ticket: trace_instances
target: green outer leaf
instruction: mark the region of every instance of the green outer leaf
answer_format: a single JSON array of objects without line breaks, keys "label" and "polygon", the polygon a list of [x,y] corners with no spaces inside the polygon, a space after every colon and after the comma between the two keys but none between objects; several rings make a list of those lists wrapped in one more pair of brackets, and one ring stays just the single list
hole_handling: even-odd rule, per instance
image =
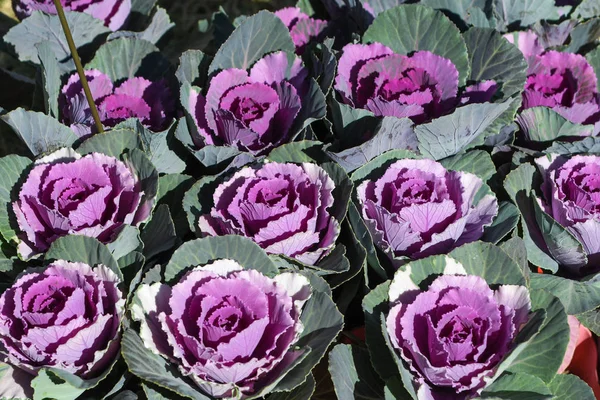
[{"label": "green outer leaf", "polygon": [[181,378],[179,372],[175,370],[174,366],[160,356],[153,353],[145,347],[139,335],[131,329],[126,329],[121,342],[122,347],[121,351],[124,359],[129,367],[129,371],[135,375],[162,388],[167,388],[175,392],[181,396],[195,400],[210,400],[210,397],[204,395]]},{"label": "green outer leaf", "polygon": [[[349,202],[348,219],[350,222],[355,235],[358,241],[366,251],[367,260],[367,264],[384,280],[388,278],[388,275],[386,271],[380,263],[378,259],[376,250],[370,233],[363,219],[360,214],[360,212],[354,202]],[[369,285],[369,275],[367,270],[365,267],[365,282],[368,287]]]},{"label": "green outer leaf", "polygon": [[45,255],[45,260],[48,262],[54,260],[65,260],[73,262],[82,262],[92,266],[99,264],[103,264],[115,272],[121,281],[124,279],[117,263],[109,249],[95,238],[79,235],[69,235],[58,238],[54,241]]},{"label": "green outer leaf", "polygon": [[441,12],[424,6],[410,4],[412,5],[403,5],[380,13],[364,34],[363,43],[379,42],[389,47],[399,54],[407,54],[419,50],[427,50],[451,60],[459,71],[459,86],[465,85],[470,69],[466,44],[460,33],[459,29]]},{"label": "green outer leaf", "polygon": [[493,5],[496,16],[498,20],[497,28],[501,31],[505,31],[509,25],[517,23],[524,28],[540,20],[555,20],[559,18],[558,12],[555,6],[554,0],[493,0]]},{"label": "green outer leaf", "polygon": [[[30,16],[12,28],[4,37],[5,42],[14,46],[20,61],[29,61],[38,64],[39,60],[36,45],[45,41],[49,41],[53,53],[61,64],[63,72],[74,70],[74,65],[69,48],[57,15],[51,15],[35,10]],[[111,31],[103,25],[103,21],[95,18],[85,13],[70,11],[65,15],[77,48],[91,43],[99,36]]]},{"label": "green outer leaf", "polygon": [[570,330],[567,320],[567,314],[560,300],[549,293],[541,290],[530,290],[532,310],[545,310],[546,316],[540,329],[517,356],[508,369],[510,372],[527,373],[538,377],[547,383],[552,380],[561,364],[569,342]]},{"label": "green outer leaf", "polygon": [[335,304],[328,293],[316,291],[313,285],[313,292],[311,296],[303,308],[301,319],[304,329],[299,339],[295,344],[296,347],[303,348],[309,347],[311,350],[305,358],[279,381],[273,390],[278,391],[285,391],[293,389],[304,382],[316,364],[318,364],[326,352],[328,348],[343,328],[344,320],[343,316],[338,310]]},{"label": "green outer leaf", "polygon": [[60,124],[57,120],[39,112],[27,111],[22,108],[18,108],[1,117],[22,139],[34,156],[36,156],[56,150],[61,147],[68,147],[78,140],[78,136],[69,128],[64,125]]},{"label": "green outer leaf", "polygon": [[571,400],[592,399],[596,398],[592,390],[585,382],[575,375],[569,374],[557,374],[549,384],[550,389],[552,390],[553,398],[559,400]]},{"label": "green outer leaf", "polygon": [[600,36],[600,18],[594,18],[579,24],[570,32],[570,42],[564,51],[575,53],[579,53],[588,45],[597,41]]},{"label": "green outer leaf", "polygon": [[232,235],[209,237],[188,241],[176,250],[171,259],[165,268],[164,275],[166,282],[170,282],[174,280],[184,271],[188,268],[203,265],[213,260],[226,258],[236,261],[245,268],[250,268],[255,269],[267,275],[271,275],[277,273],[277,268],[273,262],[259,246],[249,239],[240,236]]},{"label": "green outer leaf", "polygon": [[521,270],[527,282],[529,283],[531,273],[528,262],[527,257],[527,250],[524,241],[520,237],[516,236],[500,244],[499,247],[513,259],[521,268]]},{"label": "green outer leaf", "polygon": [[[385,382],[396,377],[398,372],[395,359],[388,347],[381,329],[382,319],[382,315],[389,311],[388,294],[391,281],[386,281],[378,286],[367,294],[363,299],[362,306],[365,316],[366,342],[374,369]],[[413,394],[412,397],[416,398],[412,389]]]},{"label": "green outer leaf", "polygon": [[32,163],[30,159],[16,155],[9,155],[4,157],[0,158],[0,171],[3,171],[0,175],[0,202],[2,209],[0,213],[0,233],[6,242],[12,242],[17,240],[17,234],[13,228],[11,221],[14,217],[12,209],[12,201],[15,200],[11,195],[16,193],[15,186],[22,176],[27,167]]},{"label": "green outer leaf", "polygon": [[342,344],[338,344],[333,348],[329,354],[329,369],[336,393],[338,399],[378,399],[383,397],[383,383],[372,368],[368,352],[364,349],[354,346]]},{"label": "green outer leaf", "polygon": [[59,117],[59,110],[58,99],[61,87],[61,73],[60,66],[53,51],[51,42],[47,41],[44,41],[37,45],[38,56],[41,64],[42,79],[44,88],[44,102],[46,114],[58,119]]},{"label": "green outer leaf", "polygon": [[267,157],[268,160],[281,163],[289,162],[300,163],[308,162],[309,163],[322,162],[326,161],[325,155],[322,150],[322,142],[305,140],[305,141],[286,143],[272,150]]},{"label": "green outer leaf", "polygon": [[488,181],[496,172],[494,164],[490,155],[486,151],[478,150],[473,150],[466,153],[449,157],[439,161],[445,168],[450,170],[468,172],[476,175],[481,178],[484,182]]},{"label": "green outer leaf", "polygon": [[546,154],[557,154],[564,155],[579,154],[583,153],[588,154],[600,154],[600,137],[587,137],[582,140],[574,142],[562,142],[556,141],[546,150]]},{"label": "green outer leaf", "polygon": [[172,123],[170,127],[161,132],[154,132],[143,126],[141,122],[137,119],[130,118],[118,124],[115,128],[120,129],[130,129],[137,135],[139,147],[146,155],[155,167],[159,173],[179,173],[184,171],[186,167],[185,162],[169,147],[173,139],[175,128],[175,122]]},{"label": "green outer leaf", "polygon": [[171,249],[177,242],[177,237],[174,224],[170,214],[169,208],[165,203],[156,207],[151,220],[146,225],[142,231],[141,238],[144,244],[144,255],[146,259],[148,259],[164,251]]},{"label": "green outer leaf", "polygon": [[437,160],[454,155],[473,147],[483,144],[487,130],[511,105],[513,100],[509,99],[502,103],[486,103],[470,104],[457,108],[452,114],[440,117],[429,123],[416,126],[415,130],[419,143],[419,149],[423,155]]},{"label": "green outer leaf", "polygon": [[116,239],[111,242],[106,244],[106,247],[110,250],[113,255],[113,257],[117,260],[138,249],[143,243],[141,242],[140,235],[138,228],[130,225],[125,225],[119,233]]},{"label": "green outer leaf", "polygon": [[445,10],[449,13],[454,14],[449,17],[456,17],[460,18],[464,25],[468,27],[470,25],[485,27],[489,27],[489,23],[483,9],[488,9],[488,3],[484,0],[422,0],[421,4],[434,8],[434,9]]},{"label": "green outer leaf", "polygon": [[115,31],[108,36],[108,41],[123,37],[133,38],[145,40],[154,44],[160,41],[165,34],[176,25],[171,20],[166,10],[158,6],[149,24],[143,31],[136,32],[123,30]]},{"label": "green outer leaf", "polygon": [[312,397],[315,390],[316,384],[315,380],[312,374],[309,374],[305,382],[291,391],[287,392],[277,392],[273,393],[268,396],[268,400],[310,400]]},{"label": "green outer leaf", "polygon": [[537,377],[530,374],[522,373],[504,373],[490,385],[486,387],[482,393],[482,398],[497,397],[504,399],[527,399],[552,400],[552,393],[544,381]]},{"label": "green outer leaf", "polygon": [[183,197],[182,207],[186,214],[190,230],[199,234],[198,229],[198,222],[201,215],[208,213],[211,207],[212,201],[200,201],[201,198],[207,198],[203,196],[211,196],[218,184],[218,176],[207,176],[195,182],[185,193]]},{"label": "green outer leaf", "polygon": [[150,79],[162,77],[164,73],[169,67],[168,61],[162,55],[157,47],[153,44],[144,40],[133,38],[122,37],[106,43],[97,50],[93,59],[86,65],[86,69],[97,69],[103,72],[109,76],[113,82],[138,76],[143,76]]},{"label": "green outer leaf", "polygon": [[141,148],[141,144],[139,138],[133,130],[129,129],[112,129],[100,135],[94,135],[84,141],[76,148],[77,152],[83,155],[95,152],[99,152],[114,157],[118,157],[128,149]]},{"label": "green outer leaf", "polygon": [[[547,249],[540,248],[533,239],[530,232],[530,228],[539,231],[539,228],[533,225],[536,225],[532,201],[528,195],[533,185],[536,168],[530,164],[522,164],[516,169],[510,172],[505,179],[504,183],[504,187],[509,196],[518,207],[521,213],[521,226],[523,230],[523,238],[527,251],[527,255],[528,259],[532,264],[554,272],[558,272],[558,263],[544,251]],[[533,234],[541,235],[534,230]]]},{"label": "green outer leaf", "polygon": [[144,15],[149,15],[151,11],[154,7],[157,1],[158,0],[132,0],[132,4],[131,8],[132,12],[135,12],[140,13]]},{"label": "green outer leaf", "polygon": [[482,240],[496,244],[514,230],[520,219],[520,213],[517,207],[513,203],[506,201],[502,201],[499,205],[499,209],[498,214],[491,225],[485,228]]},{"label": "green outer leaf", "polygon": [[531,141],[535,141],[546,142],[553,141],[560,137],[579,137],[592,135],[594,129],[594,125],[583,125],[572,123],[550,108],[541,106],[531,108],[521,111],[517,119],[518,123]]},{"label": "green outer leaf", "polygon": [[587,265],[588,259],[582,244],[565,228],[560,225],[555,219],[543,211],[539,203],[534,199],[532,200],[535,218],[541,232],[549,253],[560,265],[572,270],[579,272],[579,269]]},{"label": "green outer leaf", "polygon": [[597,48],[593,50],[586,55],[586,58],[589,63],[593,68],[596,73],[598,86],[600,86],[600,73],[597,72],[600,71],[600,47],[597,47]]},{"label": "green outer leaf", "polygon": [[[134,173],[141,184],[141,188],[144,193],[140,204],[143,204],[149,201],[149,199],[155,199],[158,191],[158,172],[153,165],[142,151],[137,149],[132,149],[130,152],[122,155],[123,160]],[[154,200],[151,204],[155,204]]]},{"label": "green outer leaf", "polygon": [[408,150],[403,150],[399,149],[387,152],[375,158],[368,163],[353,172],[350,177],[355,184],[356,187],[364,180],[369,178],[373,175],[386,168],[397,160],[404,159],[419,159],[423,157]]},{"label": "green outer leaf", "polygon": [[579,20],[582,20],[600,16],[600,4],[595,0],[583,0],[576,8],[573,17]]},{"label": "green outer leaf", "polygon": [[542,289],[547,291],[558,297],[562,302],[569,315],[574,315],[595,309],[600,303],[600,280],[594,279],[587,281],[578,281],[548,274],[532,274],[531,279],[531,287],[537,289]]},{"label": "green outer leaf", "polygon": [[37,376],[32,380],[31,385],[34,391],[33,400],[43,400],[49,398],[59,400],[74,400],[80,396],[86,389],[74,387],[63,381],[60,383],[56,383],[57,378],[55,374],[44,368],[39,371]]},{"label": "green outer leaf", "polygon": [[598,336],[600,333],[600,309],[597,308],[595,309],[578,314],[576,316],[580,323],[583,325],[596,335]]},{"label": "green outer leaf", "polygon": [[186,50],[180,57],[180,62],[175,74],[181,86],[185,83],[193,86],[197,79],[201,78],[208,72],[208,63],[211,58],[199,50]]},{"label": "green outer leaf", "polygon": [[246,70],[267,53],[281,50],[293,53],[295,52],[295,46],[287,28],[280,19],[270,12],[265,11],[261,11],[256,14],[246,19],[229,37],[217,52],[209,68],[209,75],[216,71],[231,68],[237,68]]},{"label": "green outer leaf", "polygon": [[506,99],[509,97],[522,92],[527,78],[527,64],[520,50],[505,39],[496,30],[489,28],[472,28],[463,34],[469,54],[469,59],[471,66],[471,72],[468,80],[474,81],[493,80],[501,84],[502,95],[502,99]]}]

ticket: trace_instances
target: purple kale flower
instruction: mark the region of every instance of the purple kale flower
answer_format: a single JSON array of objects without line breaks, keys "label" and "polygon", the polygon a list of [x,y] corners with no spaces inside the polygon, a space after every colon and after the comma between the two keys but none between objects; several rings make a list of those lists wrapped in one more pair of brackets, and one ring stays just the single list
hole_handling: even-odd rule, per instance
[{"label": "purple kale flower", "polygon": [[461,400],[476,396],[495,372],[496,368],[505,355],[512,349],[515,337],[526,322],[531,308],[528,291],[524,286],[504,285],[492,291],[484,279],[473,275],[442,275],[432,283],[427,291],[421,291],[403,274],[397,274],[390,287],[389,295],[391,309],[385,322],[392,346],[408,364],[419,389],[418,399],[443,400],[448,399]]},{"label": "purple kale flower", "polygon": [[[166,128],[172,121],[175,105],[171,93],[164,80],[152,82],[144,78],[138,77],[127,79],[122,84],[115,88],[110,78],[98,70],[87,70],[86,76],[103,125],[107,127],[112,127],[129,118],[138,118],[143,125],[154,131],[160,131]],[[62,89],[59,99],[62,115],[62,122],[69,125],[73,131],[81,137],[86,137],[95,132],[95,125],[86,99],[78,75],[74,73]]]},{"label": "purple kale flower", "polygon": [[306,91],[306,80],[308,73],[299,58],[294,58],[290,66],[287,53],[277,52],[266,56],[256,62],[249,72],[234,68],[223,70],[211,79],[206,98],[194,89],[190,92],[189,107],[199,135],[193,135],[194,143],[200,148],[206,145],[229,146],[258,155],[264,154],[273,148],[289,140],[292,133],[292,126],[302,106],[302,97]]},{"label": "purple kale flower", "polygon": [[409,56],[395,54],[390,48],[378,43],[372,44],[349,44],[343,48],[335,81],[335,87],[345,103],[354,107],[367,109],[378,116],[408,117],[416,123],[423,123],[453,111],[457,105],[475,101],[482,102],[490,101],[497,89],[495,82],[490,82],[482,91],[478,86],[466,90],[478,93],[475,97],[472,92],[465,100],[458,97],[458,71],[450,60],[427,51],[419,51]]},{"label": "purple kale flower", "polygon": [[574,156],[570,158],[552,155],[551,158],[543,157],[536,160],[538,167],[542,172],[544,181],[542,187],[543,200],[542,204],[546,210],[560,225],[564,227],[579,240],[588,256],[588,264],[597,266],[600,261],[600,210],[600,156]]},{"label": "purple kale flower", "polygon": [[250,238],[270,254],[282,254],[309,265],[313,265],[330,252],[334,246],[340,231],[340,224],[329,212],[334,203],[333,190],[335,186],[333,181],[321,167],[311,163],[295,164],[270,162],[259,168],[245,167],[217,187],[213,197],[214,205],[209,214],[201,216],[198,225],[201,232],[205,235],[215,236],[235,234]]},{"label": "purple kale flower", "polygon": [[470,173],[446,170],[440,163],[427,159],[418,160],[401,159],[390,165],[382,176],[376,179],[363,181],[357,189],[362,215],[375,243],[392,261],[398,267],[410,259],[417,259],[436,254],[443,254],[460,245],[478,240],[483,234],[484,227],[491,224],[498,211],[497,199],[491,195],[486,195],[475,204],[475,196],[484,183],[480,178]]},{"label": "purple kale flower", "polygon": [[295,45],[297,54],[303,54],[306,46],[311,40],[320,40],[327,27],[327,21],[318,19],[314,19],[302,12],[300,8],[296,7],[286,7],[275,12],[275,14],[287,27],[290,31],[290,34]]},{"label": "purple kale flower", "polygon": [[550,51],[529,59],[528,76],[523,97],[523,109],[541,106],[549,107],[569,121],[581,124],[593,124],[600,121],[600,96],[597,90],[597,80],[593,69],[584,57],[576,54]]},{"label": "purple kale flower", "polygon": [[18,199],[13,205],[20,231],[18,249],[22,257],[27,258],[46,251],[52,242],[59,237],[71,234],[94,237],[105,243],[114,240],[124,225],[138,225],[148,218],[154,198],[144,198],[141,182],[129,166],[115,158],[97,153],[82,156],[72,151],[60,150],[36,162],[19,190]]},{"label": "purple kale flower", "polygon": [[[59,0],[66,11],[74,11],[86,13],[97,19],[104,21],[104,25],[113,31],[117,30],[123,26],[131,11],[131,0]],[[12,0],[13,8],[17,17],[21,20],[28,17],[35,11],[40,11],[51,14],[57,13],[53,0]]]},{"label": "purple kale flower", "polygon": [[96,377],[104,372],[119,353],[120,324],[124,313],[124,300],[118,287],[119,281],[115,273],[102,264],[92,267],[86,264],[57,260],[41,272],[27,272],[19,277],[13,285],[3,293],[0,299],[0,336],[2,360],[34,375],[43,367],[57,368],[87,379]]},{"label": "purple kale flower", "polygon": [[141,337],[146,347],[177,365],[182,374],[191,378],[204,392],[216,398],[245,398],[251,395],[259,395],[260,391],[279,377],[282,371],[297,359],[301,352],[291,349],[304,329],[300,317],[304,303],[312,296],[308,278],[296,273],[283,273],[271,279],[256,270],[244,269],[236,261],[223,259],[192,269],[172,287],[162,283],[144,284],[138,289],[132,310],[133,317],[141,322]]}]

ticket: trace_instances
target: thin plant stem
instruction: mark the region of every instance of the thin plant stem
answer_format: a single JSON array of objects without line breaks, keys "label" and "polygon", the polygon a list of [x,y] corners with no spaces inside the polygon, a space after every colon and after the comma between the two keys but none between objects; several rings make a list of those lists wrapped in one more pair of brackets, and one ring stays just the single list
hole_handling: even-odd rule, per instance
[{"label": "thin plant stem", "polygon": [[61,25],[65,35],[71,54],[76,66],[77,71],[88,103],[97,129],[98,133],[103,133],[104,131],[102,124],[100,120],[96,105],[93,98],[78,54],[77,49],[74,43],[72,35],[66,19],[62,5],[59,0],[54,0],[54,2]]}]

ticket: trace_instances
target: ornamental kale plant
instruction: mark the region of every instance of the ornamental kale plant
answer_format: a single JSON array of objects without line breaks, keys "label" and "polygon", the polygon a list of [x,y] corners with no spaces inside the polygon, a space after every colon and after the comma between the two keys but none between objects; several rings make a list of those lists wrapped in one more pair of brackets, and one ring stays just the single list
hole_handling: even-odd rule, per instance
[{"label": "ornamental kale plant", "polygon": [[[143,125],[156,132],[163,130],[171,124],[174,113],[174,103],[171,93],[164,80],[153,82],[141,77],[136,77],[128,79],[116,87],[108,76],[97,70],[87,70],[86,75],[89,82],[92,95],[97,106],[102,124],[106,127],[113,127],[129,118],[138,118]],[[59,100],[62,116],[62,122],[67,125],[80,137],[88,137],[95,131],[94,122],[81,84],[77,74],[73,74],[62,88]]]},{"label": "ornamental kale plant", "polygon": [[13,0],[0,48],[0,260],[0,398],[29,399],[368,399],[431,400],[600,398],[598,335],[600,331],[600,194],[600,11],[595,0],[561,1],[310,0],[232,1],[60,0]]},{"label": "ornamental kale plant", "polygon": [[374,172],[372,178],[365,179],[358,185],[356,194],[361,215],[374,243],[392,262],[397,268],[408,260],[421,258],[435,254],[445,254],[454,248],[481,238],[484,232],[484,227],[490,225],[498,210],[497,201],[493,195],[480,196],[476,201],[477,193],[483,186],[482,180],[474,174],[457,171],[448,171],[439,163],[426,159],[417,160],[405,159],[392,162],[381,174]]},{"label": "ornamental kale plant", "polygon": [[101,264],[92,267],[84,263],[74,263],[58,259],[42,271],[27,271],[9,288],[0,296],[0,340],[3,346],[2,353],[3,361],[25,371],[24,378],[18,382],[3,381],[0,388],[5,393],[12,389],[10,385],[21,386],[27,395],[31,397],[31,381],[41,369],[52,368],[68,372],[82,378],[94,378],[104,373],[115,360],[119,352],[121,323],[124,312],[124,300],[118,287],[120,279],[109,268]]},{"label": "ornamental kale plant", "polygon": [[292,139],[294,124],[301,111],[308,87],[308,73],[300,58],[290,57],[284,52],[275,52],[264,57],[256,62],[249,71],[233,68],[221,71],[211,79],[205,97],[195,89],[191,89],[188,110],[194,121],[197,133],[192,136],[195,145],[199,148],[209,145],[228,146],[257,155],[263,155],[275,147]]},{"label": "ornamental kale plant", "polygon": [[135,166],[99,153],[94,153],[83,156],[70,149],[63,149],[37,160],[26,176],[24,183],[18,189],[18,199],[12,205],[19,229],[19,254],[26,259],[45,252],[58,237],[73,234],[93,237],[105,243],[114,241],[125,225],[136,226],[148,219],[154,202],[154,194],[148,191],[148,184],[142,183],[136,175]]}]

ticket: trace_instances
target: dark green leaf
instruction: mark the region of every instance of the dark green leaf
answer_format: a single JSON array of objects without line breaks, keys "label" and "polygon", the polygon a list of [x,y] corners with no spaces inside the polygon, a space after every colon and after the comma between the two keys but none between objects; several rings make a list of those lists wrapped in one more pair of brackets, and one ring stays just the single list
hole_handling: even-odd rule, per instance
[{"label": "dark green leaf", "polygon": [[600,153],[600,137],[587,137],[582,140],[574,142],[554,142],[546,151],[547,154],[560,154],[564,155],[577,154],[591,154],[595,153],[596,154]]},{"label": "dark green leaf", "polygon": [[520,50],[515,46],[510,43],[499,33],[493,29],[475,28],[471,28],[464,35],[465,40],[469,54],[469,60],[471,64],[471,72],[468,80],[476,82],[487,80],[494,80],[500,87],[502,94],[502,99],[506,99],[514,95],[522,92],[527,76],[527,64]]},{"label": "dark green leaf", "polygon": [[482,240],[496,244],[514,230],[518,223],[520,218],[520,214],[518,209],[512,202],[504,201],[499,203],[499,209],[498,214],[491,225],[485,228]]},{"label": "dark green leaf", "polygon": [[118,260],[122,257],[140,248],[142,244],[139,234],[139,230],[135,227],[130,225],[125,225],[122,229],[115,240],[111,242],[106,245],[113,255],[114,259]]},{"label": "dark green leaf", "polygon": [[374,158],[390,150],[397,149],[416,150],[418,145],[413,128],[413,122],[407,118],[384,117],[381,122],[374,136],[370,139],[358,146],[337,152],[328,151],[327,153],[348,172],[354,171]]},{"label": "dark green leaf", "polygon": [[582,0],[575,10],[573,16],[575,19],[582,20],[600,16],[600,3],[596,0]]},{"label": "dark green leaf", "polygon": [[140,137],[132,129],[112,129],[102,134],[94,135],[82,142],[77,148],[77,152],[83,155],[95,152],[99,152],[114,157],[118,157],[128,150],[136,148],[141,149]]},{"label": "dark green leaf", "polygon": [[42,79],[44,87],[44,102],[46,114],[58,119],[59,117],[59,110],[58,99],[61,87],[61,71],[60,66],[53,51],[51,42],[47,41],[43,41],[37,45],[38,55],[41,65]]},{"label": "dark green leaf", "polygon": [[554,399],[567,400],[595,399],[595,396],[592,390],[585,382],[575,375],[569,374],[557,374],[549,384]]},{"label": "dark green leaf", "polygon": [[176,25],[171,21],[166,11],[162,7],[157,7],[150,23],[147,28],[140,32],[122,31],[117,31],[108,36],[108,40],[112,40],[123,37],[139,39],[155,44],[171,29]]},{"label": "dark green leaf", "polygon": [[137,376],[160,387],[167,388],[181,396],[195,400],[210,400],[210,398],[204,395],[198,390],[183,380],[180,374],[173,366],[160,356],[153,353],[145,347],[141,339],[138,334],[131,330],[126,330],[123,335],[122,342],[122,353],[130,371]]},{"label": "dark green leaf", "polygon": [[27,167],[32,163],[30,159],[16,155],[10,155],[0,158],[0,171],[3,171],[0,175],[0,233],[8,243],[17,240],[17,234],[14,230],[15,224],[10,222],[13,217],[12,202],[16,199],[11,195],[16,195],[18,191],[14,187],[21,178]]},{"label": "dark green leaf", "polygon": [[103,244],[94,238],[80,235],[69,235],[56,239],[45,254],[45,260],[49,262],[55,260],[64,260],[74,262],[82,262],[91,266],[102,264],[113,270],[122,281],[123,277],[117,262],[108,248]]},{"label": "dark green leaf", "polygon": [[576,316],[580,323],[587,328],[593,333],[597,336],[600,334],[600,309],[597,308],[595,309],[578,314]]},{"label": "dark green leaf", "polygon": [[553,141],[560,137],[573,137],[590,136],[594,129],[593,125],[583,125],[572,123],[550,108],[546,107],[534,107],[521,111],[518,117],[517,121],[527,138],[532,141]]},{"label": "dark green leaf", "polygon": [[419,143],[419,149],[421,153],[436,160],[448,157],[470,148],[484,143],[486,129],[511,106],[512,100],[510,99],[502,103],[492,103],[470,104],[456,109],[452,114],[438,118],[429,123],[416,126],[415,130]]},{"label": "dark green leaf", "polygon": [[[37,64],[40,62],[37,51],[37,45],[45,41],[49,42],[52,51],[61,65],[61,72],[71,71],[75,69],[69,48],[57,15],[51,15],[35,10],[30,16],[12,28],[4,37],[4,41],[14,46],[20,61],[30,61]],[[110,32],[104,25],[102,20],[95,18],[88,14],[72,11],[65,14],[77,48],[92,43],[98,36]]]},{"label": "dark green leaf", "polygon": [[554,0],[493,0],[493,5],[495,14],[498,20],[497,27],[500,31],[505,31],[509,25],[516,24],[525,27],[531,25],[540,20],[554,20],[559,18],[558,12],[554,4]]},{"label": "dark green leaf", "polygon": [[2,116],[2,118],[22,139],[34,156],[36,156],[56,150],[61,147],[67,147],[73,144],[79,137],[69,128],[64,125],[60,124],[57,120],[39,112],[31,111],[26,111],[21,107]]},{"label": "dark green leaf", "polygon": [[455,22],[457,17],[465,28],[471,25],[482,27],[489,27],[489,23],[484,12],[488,5],[485,0],[422,0],[421,4],[437,9],[445,11]]},{"label": "dark green leaf", "polygon": [[486,387],[482,393],[482,399],[493,398],[499,398],[507,400],[552,400],[552,393],[546,383],[536,376],[524,373],[506,373],[502,375],[490,385]]},{"label": "dark green leaf", "polygon": [[149,15],[151,11],[154,7],[157,1],[158,0],[132,0],[131,5],[132,3],[131,8],[132,12],[136,12],[145,15]]},{"label": "dark green leaf", "polygon": [[259,246],[249,239],[240,236],[230,235],[225,236],[211,237],[189,241],[185,243],[176,250],[168,264],[165,266],[164,277],[167,282],[174,280],[181,273],[190,267],[203,265],[213,260],[222,259],[230,259],[235,261],[244,267],[255,269],[266,274],[273,274],[277,272],[277,269],[273,262]]},{"label": "dark green leaf", "polygon": [[587,281],[579,281],[548,274],[532,274],[531,279],[531,287],[537,289],[542,289],[547,291],[560,299],[569,315],[574,315],[595,309],[600,303],[600,280],[594,279]]},{"label": "dark green leaf", "polygon": [[185,83],[190,85],[194,85],[196,80],[203,77],[208,72],[208,64],[211,58],[199,50],[188,50],[181,55],[179,65],[175,74],[181,86]]},{"label": "dark green leaf", "polygon": [[530,290],[532,305],[532,310],[544,310],[546,315],[543,323],[538,333],[534,335],[527,345],[510,365],[509,371],[517,373],[527,373],[538,377],[547,383],[552,380],[561,364],[570,338],[570,329],[567,320],[567,314],[559,299],[542,290]]},{"label": "dark green leaf", "polygon": [[141,238],[144,244],[144,250],[143,254],[147,260],[158,254],[174,247],[177,242],[177,237],[174,224],[167,205],[163,204],[156,208],[150,221],[144,228],[142,231]]},{"label": "dark green leaf", "polygon": [[105,73],[114,81],[132,78],[136,76],[142,76],[151,80],[161,78],[169,67],[169,63],[154,44],[144,40],[133,38],[122,37],[106,43],[97,50],[93,59],[86,65],[86,69],[97,69]]},{"label": "dark green leaf", "polygon": [[443,159],[440,162],[445,168],[450,170],[468,172],[476,175],[482,179],[485,182],[491,178],[496,172],[494,164],[488,152],[480,150],[474,150],[463,154],[457,155]]},{"label": "dark green leaf", "polygon": [[596,41],[600,38],[600,18],[595,18],[578,25],[572,30],[570,36],[571,40],[565,51],[575,53],[581,52],[584,47]]},{"label": "dark green leaf", "polygon": [[209,68],[209,73],[230,68],[237,68],[245,70],[249,69],[252,65],[266,54],[280,50],[295,53],[295,46],[291,38],[287,28],[278,17],[271,13],[266,11],[260,11],[260,12],[248,18],[233,32],[222,46],[218,50]]},{"label": "dark green leaf", "polygon": [[334,385],[336,394],[338,399],[379,399],[383,397],[383,383],[377,374],[372,370],[371,361],[367,350],[355,346],[340,344],[334,347],[329,355],[329,369]]},{"label": "dark green leaf", "polygon": [[[600,47],[597,47],[597,48],[593,50],[586,55],[586,58],[589,64],[593,67],[594,71],[600,71]],[[598,86],[600,86],[600,74],[596,73]],[[594,1],[596,0],[591,0]]]},{"label": "dark green leaf", "polygon": [[458,28],[441,12],[424,6],[423,5],[403,5],[383,12],[378,15],[372,25],[368,28],[363,37],[363,43],[378,42],[388,46],[398,54],[407,54],[419,50],[427,50],[451,60],[459,72],[459,85],[465,85],[470,68],[466,46]]},{"label": "dark green leaf", "polygon": [[266,398],[269,400],[310,400],[315,390],[315,380],[312,374],[308,374],[306,381],[299,386],[292,390],[288,392],[281,392],[273,393]]}]

